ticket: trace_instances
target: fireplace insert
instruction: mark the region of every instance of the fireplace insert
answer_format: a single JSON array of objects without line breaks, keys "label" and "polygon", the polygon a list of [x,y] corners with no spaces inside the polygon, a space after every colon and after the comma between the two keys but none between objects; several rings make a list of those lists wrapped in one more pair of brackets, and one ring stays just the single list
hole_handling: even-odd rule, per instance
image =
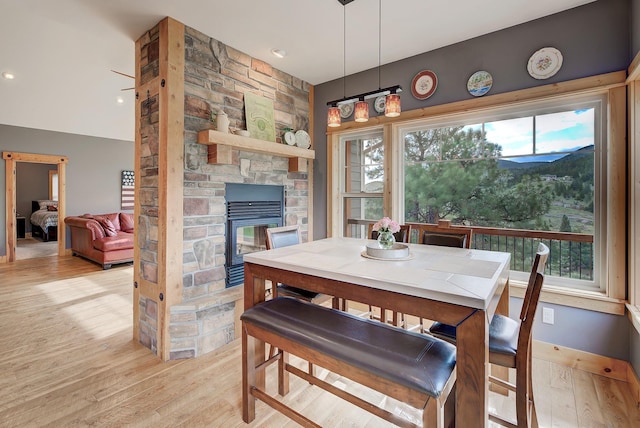
[{"label": "fireplace insert", "polygon": [[266,228],[283,226],[284,204],[284,186],[258,185],[227,183],[226,187],[227,219],[226,250],[226,287],[242,284],[244,279],[243,255],[249,253],[266,250]]}]

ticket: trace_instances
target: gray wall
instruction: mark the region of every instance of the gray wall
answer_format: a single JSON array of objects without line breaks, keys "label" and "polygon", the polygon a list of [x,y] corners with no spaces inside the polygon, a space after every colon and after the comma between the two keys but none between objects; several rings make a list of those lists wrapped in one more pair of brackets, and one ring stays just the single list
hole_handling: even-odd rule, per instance
[{"label": "gray wall", "polygon": [[634,58],[637,53],[640,52],[640,0],[631,0],[630,27],[631,25],[631,58]]},{"label": "gray wall", "polygon": [[[631,61],[631,1],[634,7],[633,36],[634,50],[638,51],[640,24],[638,18],[639,0],[601,0],[583,6],[383,66],[381,70],[381,88],[399,83],[404,89],[401,98],[404,111],[474,98],[466,91],[466,83],[470,75],[479,70],[488,70],[495,81],[489,95],[528,88],[626,69]],[[612,315],[556,305],[543,304],[555,308],[555,326],[541,324],[539,316],[534,331],[534,339],[628,361],[630,354],[634,355],[636,373],[640,373],[640,340],[625,316]],[[316,125],[313,137],[316,158],[314,162],[314,240],[326,237],[327,166],[326,139],[326,102],[343,97],[343,80],[338,79],[315,87],[314,121]],[[535,80],[527,74],[526,65],[532,53],[545,46],[555,47],[562,52],[564,61],[561,70],[549,80]],[[414,99],[410,92],[410,83],[414,75],[424,69],[432,69],[439,77],[437,91],[429,99],[422,101]],[[346,96],[377,89],[378,85],[378,71],[374,69],[346,78]],[[512,299],[512,307],[517,310],[521,304],[520,299]]]},{"label": "gray wall", "polygon": [[29,220],[32,212],[32,200],[44,200],[49,199],[49,170],[57,170],[57,165],[53,165],[33,163],[18,162],[16,166],[16,210],[18,214],[26,219],[25,224],[27,233],[31,233],[31,224]]},{"label": "gray wall", "polygon": [[[4,125],[0,125],[0,152],[9,151],[38,154],[60,155],[67,156],[69,160],[66,169],[66,215],[75,215],[87,213],[107,213],[120,211],[120,190],[121,170],[134,170],[134,142],[115,140],[26,128]],[[6,224],[6,200],[0,197],[0,224]],[[0,231],[0,255],[6,255],[5,240],[5,226]],[[5,177],[5,161],[0,163],[0,188],[6,188]]]}]

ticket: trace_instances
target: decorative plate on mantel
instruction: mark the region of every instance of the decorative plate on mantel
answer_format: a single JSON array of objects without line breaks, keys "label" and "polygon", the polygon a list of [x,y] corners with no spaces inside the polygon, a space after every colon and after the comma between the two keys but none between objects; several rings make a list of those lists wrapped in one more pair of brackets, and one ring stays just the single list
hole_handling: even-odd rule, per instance
[{"label": "decorative plate on mantel", "polygon": [[296,145],[301,148],[306,149],[310,148],[311,144],[310,136],[309,135],[306,131],[302,130],[299,130],[295,132]]}]

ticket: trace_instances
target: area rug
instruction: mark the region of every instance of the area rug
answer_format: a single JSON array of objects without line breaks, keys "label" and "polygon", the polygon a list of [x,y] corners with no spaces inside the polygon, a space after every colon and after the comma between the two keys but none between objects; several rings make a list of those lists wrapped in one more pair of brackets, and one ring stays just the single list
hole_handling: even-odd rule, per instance
[{"label": "area rug", "polygon": [[16,260],[20,260],[43,257],[56,256],[57,254],[57,241],[44,242],[30,237],[29,238],[17,240],[16,255]]}]

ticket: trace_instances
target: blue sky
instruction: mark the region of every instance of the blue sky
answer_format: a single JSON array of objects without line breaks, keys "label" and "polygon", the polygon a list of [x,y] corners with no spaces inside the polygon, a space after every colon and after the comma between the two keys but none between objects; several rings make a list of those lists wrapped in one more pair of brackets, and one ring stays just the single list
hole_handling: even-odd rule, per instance
[{"label": "blue sky", "polygon": [[[536,141],[535,154],[548,154],[562,152],[570,152],[594,144],[594,109],[587,109],[541,115],[536,116]],[[534,155],[533,132],[533,117],[526,117],[485,123],[485,129],[488,141],[502,145],[502,153],[504,157]],[[563,156],[546,156],[537,161],[554,160]],[[510,160],[519,161],[528,161],[533,160],[529,157],[520,159],[516,158]]]}]

